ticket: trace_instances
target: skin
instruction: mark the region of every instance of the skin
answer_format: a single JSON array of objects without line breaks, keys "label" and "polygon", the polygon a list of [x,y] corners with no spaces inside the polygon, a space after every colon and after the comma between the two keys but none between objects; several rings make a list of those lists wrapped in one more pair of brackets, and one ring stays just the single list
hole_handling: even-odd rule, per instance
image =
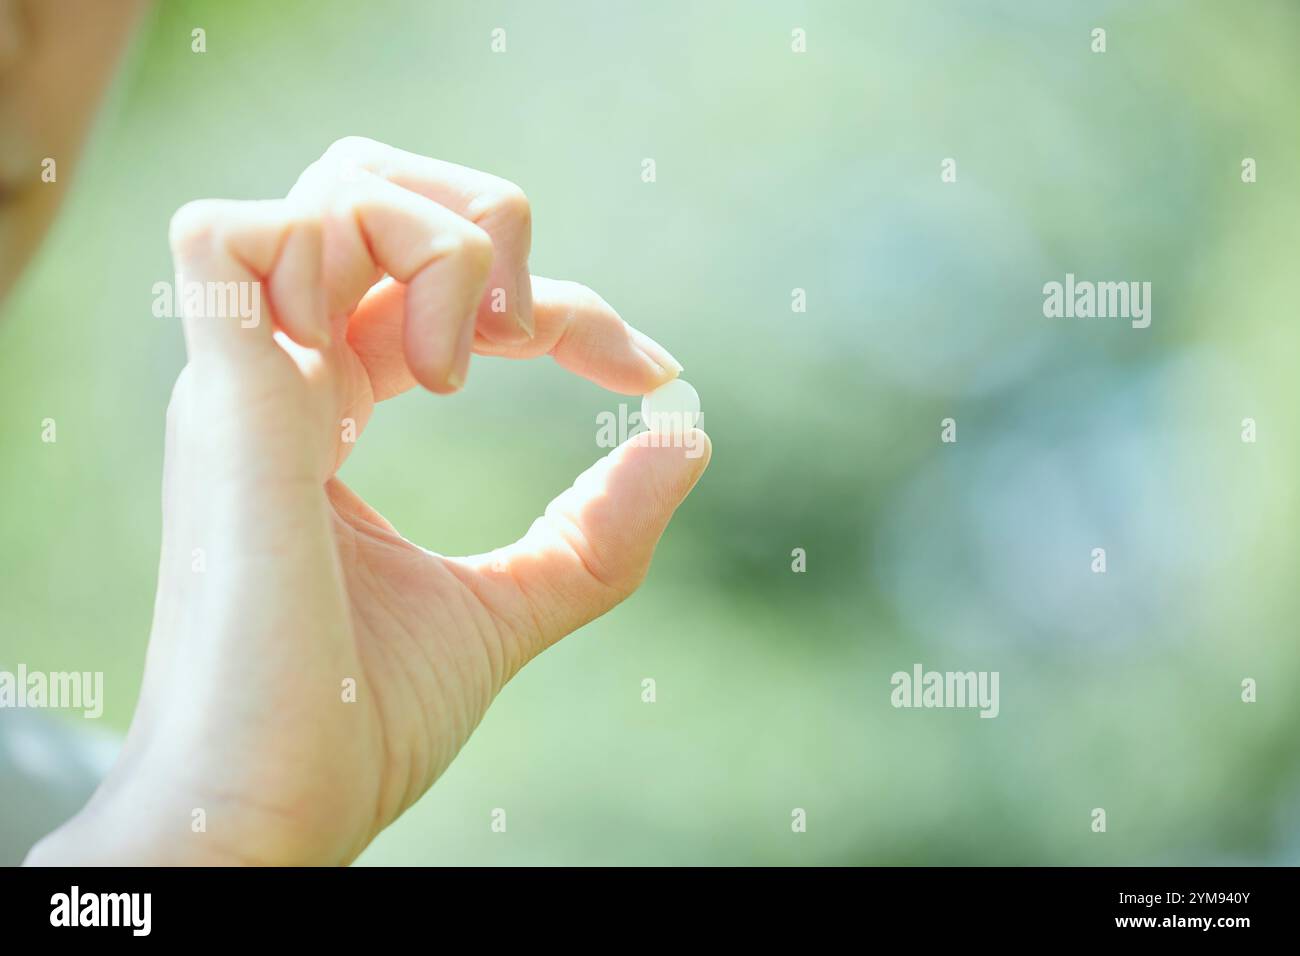
[{"label": "skin", "polygon": [[[582,474],[517,541],[484,556],[444,557],[408,541],[334,475],[381,401],[418,385],[442,395],[464,386],[472,354],[524,359],[549,355],[565,368],[622,394],[640,394],[676,377],[681,365],[584,286],[529,275],[530,212],[519,188],[494,176],[350,137],[308,167],[284,200],[191,202],[174,215],[169,232],[176,269],[189,281],[255,283],[262,307],[257,324],[187,311],[182,320],[188,355],[168,408],[159,581],[141,698],[118,763],[84,810],[31,851],[32,864],[173,863],[339,864],[350,861],[439,778],[507,681],[533,656],[620,602],[639,585],[670,516],[708,466],[709,444],[702,432],[670,445],[637,435]],[[206,815],[206,832],[191,829],[196,808]]]}]

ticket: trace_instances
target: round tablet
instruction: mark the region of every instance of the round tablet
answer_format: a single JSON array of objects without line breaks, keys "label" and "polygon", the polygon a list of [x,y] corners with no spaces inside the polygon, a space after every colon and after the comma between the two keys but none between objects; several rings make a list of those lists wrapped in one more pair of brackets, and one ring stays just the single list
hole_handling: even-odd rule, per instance
[{"label": "round tablet", "polygon": [[641,415],[643,423],[653,431],[683,431],[695,427],[699,420],[701,405],[698,393],[687,381],[677,378],[642,396]]}]

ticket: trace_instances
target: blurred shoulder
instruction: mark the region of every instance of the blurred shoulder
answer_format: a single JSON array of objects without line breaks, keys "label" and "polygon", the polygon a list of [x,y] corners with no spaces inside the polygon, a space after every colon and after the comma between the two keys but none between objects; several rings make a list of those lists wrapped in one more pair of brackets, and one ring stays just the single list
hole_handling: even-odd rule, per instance
[{"label": "blurred shoulder", "polygon": [[120,744],[116,737],[96,727],[36,711],[0,708],[0,779],[5,783],[0,789],[0,865],[17,865],[40,838],[76,813],[86,802],[110,766]]}]

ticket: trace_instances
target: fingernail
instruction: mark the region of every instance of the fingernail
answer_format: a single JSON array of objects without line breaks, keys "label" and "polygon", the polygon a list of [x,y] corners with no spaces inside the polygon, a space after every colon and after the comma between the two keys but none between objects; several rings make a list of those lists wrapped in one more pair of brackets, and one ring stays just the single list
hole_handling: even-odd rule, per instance
[{"label": "fingernail", "polygon": [[637,349],[651,361],[665,372],[675,375],[682,372],[683,366],[661,345],[637,329],[628,326],[629,335]]},{"label": "fingernail", "polygon": [[525,262],[516,278],[515,318],[530,340],[535,337],[535,321],[533,316],[531,288],[531,275],[527,264]]}]

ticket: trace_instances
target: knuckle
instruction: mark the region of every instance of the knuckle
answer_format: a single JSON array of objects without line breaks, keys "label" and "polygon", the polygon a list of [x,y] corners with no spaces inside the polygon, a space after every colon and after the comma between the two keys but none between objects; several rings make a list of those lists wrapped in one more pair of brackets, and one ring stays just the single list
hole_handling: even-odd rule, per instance
[{"label": "knuckle", "polygon": [[527,196],[520,187],[509,181],[493,177],[494,185],[479,194],[467,206],[465,214],[469,221],[486,228],[500,236],[522,236],[526,242],[531,234],[531,204]]},{"label": "knuckle", "polygon": [[515,184],[503,180],[501,187],[492,197],[489,203],[489,216],[494,220],[506,222],[519,231],[527,232],[531,230],[531,204],[525,192]]},{"label": "knuckle", "polygon": [[327,191],[336,190],[347,192],[366,179],[368,170],[374,166],[383,146],[377,142],[360,136],[347,136],[333,142],[319,159],[311,165],[301,178],[304,187]]},{"label": "knuckle", "polygon": [[294,210],[286,219],[284,226],[286,233],[292,235],[300,241],[308,244],[311,249],[319,249],[323,246],[324,238],[324,225],[321,213],[317,211],[307,210]]},{"label": "knuckle", "polygon": [[348,135],[333,141],[327,148],[323,156],[332,159],[359,159],[370,154],[373,149],[378,145],[375,141],[366,137],[354,135]]},{"label": "knuckle", "polygon": [[209,200],[196,200],[185,203],[171,217],[168,229],[169,244],[174,255],[180,258],[188,258],[210,251],[220,240],[216,204]]},{"label": "knuckle", "polygon": [[580,310],[592,316],[619,319],[618,314],[599,293],[583,283],[569,281],[567,290],[570,300],[578,305]]},{"label": "knuckle", "polygon": [[300,195],[305,191],[318,188],[334,176],[336,165],[334,161],[323,156],[309,164],[299,175],[290,191],[290,197]]},{"label": "knuckle", "polygon": [[490,270],[493,257],[493,247],[489,235],[481,228],[472,224],[468,224],[454,240],[450,255],[454,258],[465,268],[475,274],[486,276]]}]

